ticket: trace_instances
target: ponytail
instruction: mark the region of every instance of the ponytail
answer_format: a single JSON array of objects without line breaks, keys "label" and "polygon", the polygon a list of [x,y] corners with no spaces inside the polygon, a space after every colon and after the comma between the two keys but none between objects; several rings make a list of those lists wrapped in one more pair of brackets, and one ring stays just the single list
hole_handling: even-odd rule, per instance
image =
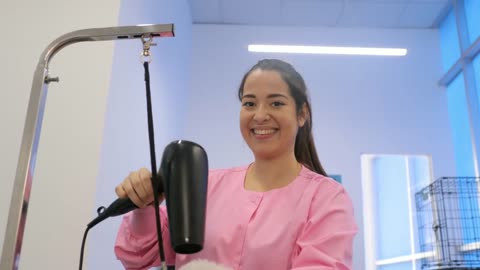
[{"label": "ponytail", "polygon": [[303,127],[299,128],[295,141],[295,146],[294,153],[297,160],[299,162],[311,170],[316,172],[324,176],[328,176],[323,167],[318,157],[312,133],[312,122],[309,103],[307,102],[305,103],[308,110],[308,117]]}]

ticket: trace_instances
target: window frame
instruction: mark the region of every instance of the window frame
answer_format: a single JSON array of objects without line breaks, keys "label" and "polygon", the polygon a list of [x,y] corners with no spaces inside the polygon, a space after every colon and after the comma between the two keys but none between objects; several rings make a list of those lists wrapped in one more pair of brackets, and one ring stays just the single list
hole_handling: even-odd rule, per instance
[{"label": "window frame", "polygon": [[[371,270],[375,270],[382,266],[400,263],[411,262],[413,270],[421,270],[417,266],[417,262],[424,258],[435,256],[435,252],[416,252],[418,248],[416,245],[418,242],[417,236],[416,211],[414,203],[415,195],[411,193],[414,187],[411,181],[412,177],[411,163],[411,159],[415,157],[424,157],[428,159],[429,173],[429,184],[433,183],[433,165],[431,155],[423,154],[361,154],[362,183],[363,208],[364,226],[364,232],[365,240],[364,245],[365,249],[365,269]],[[382,260],[377,260],[376,256],[377,252],[376,223],[375,219],[376,207],[374,200],[375,185],[373,182],[373,174],[372,165],[374,158],[383,157],[388,156],[400,156],[406,158],[405,169],[407,173],[407,194],[409,203],[408,207],[411,214],[409,219],[411,254]]]}]

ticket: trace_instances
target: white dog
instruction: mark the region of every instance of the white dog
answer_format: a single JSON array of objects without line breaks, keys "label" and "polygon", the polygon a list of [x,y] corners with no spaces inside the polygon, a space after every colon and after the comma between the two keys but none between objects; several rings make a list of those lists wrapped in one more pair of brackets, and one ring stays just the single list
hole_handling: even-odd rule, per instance
[{"label": "white dog", "polygon": [[180,270],[234,270],[234,269],[223,266],[206,260],[195,260],[186,264],[179,269]]}]

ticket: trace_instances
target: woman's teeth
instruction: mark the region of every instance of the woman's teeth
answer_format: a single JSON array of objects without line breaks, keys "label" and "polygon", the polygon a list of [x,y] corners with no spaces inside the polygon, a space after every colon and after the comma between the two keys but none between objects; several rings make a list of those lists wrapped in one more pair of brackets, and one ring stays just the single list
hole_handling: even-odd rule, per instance
[{"label": "woman's teeth", "polygon": [[273,129],[253,129],[253,133],[257,135],[266,135],[274,133],[276,131]]}]

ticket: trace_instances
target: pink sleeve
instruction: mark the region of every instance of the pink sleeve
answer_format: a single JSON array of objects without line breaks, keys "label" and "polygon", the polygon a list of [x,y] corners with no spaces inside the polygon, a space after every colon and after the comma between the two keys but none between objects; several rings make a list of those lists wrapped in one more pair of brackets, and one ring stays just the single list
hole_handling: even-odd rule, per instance
[{"label": "pink sleeve", "polygon": [[[119,229],[115,245],[115,253],[117,257],[122,263],[126,269],[133,270],[139,270],[148,269],[152,267],[160,265],[160,258],[157,241],[155,214],[153,206],[148,208],[135,210],[125,215]],[[175,253],[171,247],[170,240],[168,218],[166,208],[161,205],[160,210],[162,237],[166,260],[167,265],[175,265]]]},{"label": "pink sleeve", "polygon": [[348,270],[352,269],[352,259],[353,239],[357,232],[357,226],[354,218],[353,207],[350,199],[344,190],[342,186],[336,186],[332,189],[324,190],[320,192],[313,198],[308,219],[296,242],[292,262],[292,269],[299,270]]}]

